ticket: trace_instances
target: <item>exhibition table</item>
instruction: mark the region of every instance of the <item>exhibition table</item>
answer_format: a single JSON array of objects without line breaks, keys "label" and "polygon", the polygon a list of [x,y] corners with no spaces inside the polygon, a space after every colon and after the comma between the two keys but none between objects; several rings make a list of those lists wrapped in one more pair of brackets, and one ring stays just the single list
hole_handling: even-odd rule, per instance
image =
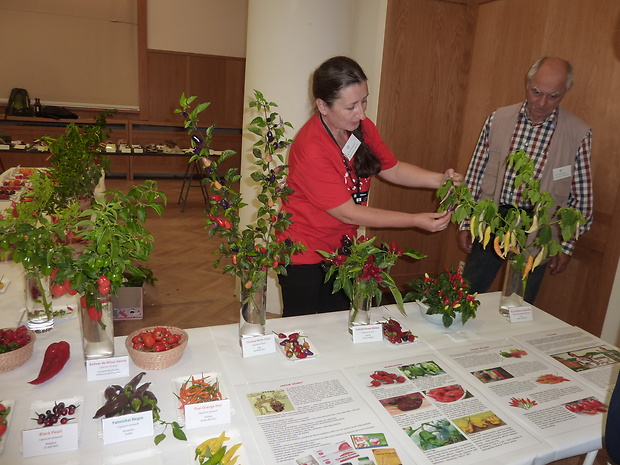
[{"label": "exhibition table", "polygon": [[[167,369],[147,371],[142,381],[151,383],[164,421],[182,421],[173,389],[175,379],[208,372],[218,376],[224,396],[230,399],[231,422],[186,430],[188,442],[173,439],[170,427],[165,431],[167,438],[157,446],[151,436],[104,445],[101,422],[91,418],[103,402],[103,391],[111,384],[123,385],[141,370],[129,360],[129,377],[89,382],[82,353],[79,322],[71,313],[57,322],[51,332],[38,335],[32,358],[19,368],[0,374],[0,400],[14,400],[0,464],[136,464],[193,463],[196,444],[225,430],[232,441],[243,442],[238,464],[251,465],[350,463],[381,463],[379,457],[393,449],[403,464],[540,464],[600,449],[605,414],[575,414],[564,407],[570,401],[594,397],[606,403],[619,366],[614,356],[618,349],[533,307],[533,321],[511,323],[498,313],[499,293],[480,294],[481,305],[474,320],[447,329],[424,320],[415,303],[406,304],[408,316],[402,316],[394,306],[372,308],[374,322],[394,317],[418,337],[414,343],[395,345],[382,341],[354,343],[347,329],[347,312],[267,320],[267,334],[300,332],[310,343],[315,355],[303,360],[288,359],[275,343],[273,352],[242,357],[237,324],[189,329],[189,343],[180,361]],[[21,431],[37,427],[30,417],[33,403],[79,398],[79,449],[23,458]],[[11,281],[0,299],[0,327],[16,326],[23,312],[23,285],[19,266],[11,262],[1,262],[0,275]],[[40,386],[28,384],[38,374],[47,345],[64,339],[71,344],[71,359],[59,374]],[[575,371],[558,361],[557,353],[580,353],[593,346],[610,355],[605,363],[599,354],[597,368]],[[442,424],[448,425],[452,434],[447,442],[420,441],[419,429]],[[442,404],[431,396],[444,384],[461,386],[464,394],[457,402]],[[409,374],[397,383],[372,387],[370,375],[383,371],[399,374]],[[416,409],[398,409],[385,399],[407,397],[419,398]],[[542,373],[565,379],[565,383],[543,387],[531,381]],[[126,356],[125,337],[115,338],[115,357]],[[530,409],[517,408],[516,399],[537,398],[538,403]],[[418,376],[410,368],[430,365],[439,371]],[[483,411],[487,421],[463,427],[461,423],[474,417]],[[282,410],[259,404],[264,398],[281,400]],[[55,302],[59,307],[76,306],[75,297]],[[155,435],[164,428],[156,426]]]}]

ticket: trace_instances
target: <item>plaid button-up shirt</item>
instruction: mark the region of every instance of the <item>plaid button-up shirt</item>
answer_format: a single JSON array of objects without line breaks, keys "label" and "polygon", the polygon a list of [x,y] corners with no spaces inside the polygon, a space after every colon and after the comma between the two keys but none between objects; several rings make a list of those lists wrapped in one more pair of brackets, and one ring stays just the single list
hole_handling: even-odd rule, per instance
[{"label": "plaid button-up shirt", "polygon": [[[510,147],[510,153],[523,149],[534,161],[535,178],[540,179],[547,159],[548,149],[554,133],[557,122],[557,109],[544,121],[538,124],[532,124],[526,113],[526,103],[524,102],[519,112]],[[580,235],[589,230],[593,219],[593,193],[590,173],[591,131],[588,131],[581,143],[575,157],[575,163],[573,167],[571,191],[566,206],[580,210],[586,221],[580,230]],[[494,113],[488,117],[482,130],[466,175],[465,181],[476,201],[480,198],[482,179],[489,155],[489,135],[493,119]],[[515,175],[515,171],[508,167],[505,174],[501,194],[501,204],[510,205],[517,205],[523,208],[528,208],[527,203],[520,198],[520,193],[513,189]],[[570,254],[574,247],[574,241],[562,243],[563,251]]]}]

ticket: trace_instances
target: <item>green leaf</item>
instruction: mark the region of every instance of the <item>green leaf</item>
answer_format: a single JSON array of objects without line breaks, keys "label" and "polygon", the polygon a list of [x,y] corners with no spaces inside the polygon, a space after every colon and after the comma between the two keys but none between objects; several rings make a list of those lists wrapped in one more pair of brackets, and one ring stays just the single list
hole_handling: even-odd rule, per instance
[{"label": "green leaf", "polygon": [[156,435],[154,439],[155,446],[161,443],[166,437],[167,436],[163,433],[159,433],[161,434]]}]

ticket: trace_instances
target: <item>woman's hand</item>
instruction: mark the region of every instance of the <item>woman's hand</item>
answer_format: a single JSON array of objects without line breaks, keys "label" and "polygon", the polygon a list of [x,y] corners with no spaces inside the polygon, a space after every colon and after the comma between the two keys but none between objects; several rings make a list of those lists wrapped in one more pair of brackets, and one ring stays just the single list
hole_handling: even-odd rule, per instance
[{"label": "woman's hand", "polygon": [[463,181],[464,178],[462,174],[458,173],[455,172],[454,169],[450,168],[444,173],[443,178],[443,182],[448,181],[446,180],[451,180],[453,181],[455,185],[461,185]]},{"label": "woman's hand", "polygon": [[415,214],[416,220],[416,227],[430,232],[436,232],[444,230],[450,222],[451,212],[435,212],[431,213],[423,213]]}]

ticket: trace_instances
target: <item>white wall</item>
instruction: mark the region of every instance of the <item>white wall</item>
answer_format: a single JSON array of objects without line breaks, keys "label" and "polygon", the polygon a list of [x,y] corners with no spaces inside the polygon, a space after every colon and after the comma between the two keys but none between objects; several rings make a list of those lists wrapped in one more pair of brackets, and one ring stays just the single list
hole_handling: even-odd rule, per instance
[{"label": "white wall", "polygon": [[[364,69],[369,78],[370,97],[368,113],[371,118],[376,117],[384,30],[387,0],[272,0],[249,0],[246,60],[246,76],[245,93],[248,102],[254,89],[261,90],[267,99],[278,104],[278,113],[296,128],[288,134],[292,138],[312,113],[310,82],[313,71],[327,58],[337,55],[347,55],[357,60]],[[242,173],[252,169],[251,146],[257,139],[246,131],[242,144]],[[274,276],[268,284],[268,312],[281,313],[280,293]],[[245,199],[255,198],[255,190],[251,182],[242,184],[241,190]],[[256,114],[245,108],[243,128],[247,127]],[[242,213],[242,222],[252,221],[252,212],[256,208],[247,208]],[[277,25],[266,32],[265,24]],[[249,176],[243,175],[247,182]]]}]

